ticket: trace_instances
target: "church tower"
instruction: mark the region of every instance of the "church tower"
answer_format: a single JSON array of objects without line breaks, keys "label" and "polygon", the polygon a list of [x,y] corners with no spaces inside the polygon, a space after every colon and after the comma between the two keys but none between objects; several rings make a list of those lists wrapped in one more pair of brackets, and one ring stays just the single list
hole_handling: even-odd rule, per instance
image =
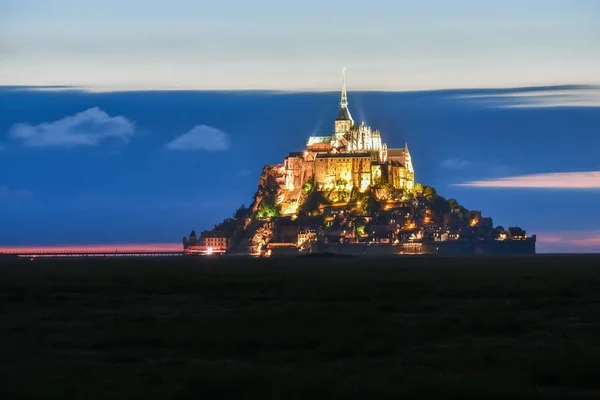
[{"label": "church tower", "polygon": [[338,114],[335,121],[335,140],[339,139],[349,132],[354,122],[348,108],[347,91],[346,92],[345,72],[346,68],[344,67],[342,70],[342,87],[340,107]]}]

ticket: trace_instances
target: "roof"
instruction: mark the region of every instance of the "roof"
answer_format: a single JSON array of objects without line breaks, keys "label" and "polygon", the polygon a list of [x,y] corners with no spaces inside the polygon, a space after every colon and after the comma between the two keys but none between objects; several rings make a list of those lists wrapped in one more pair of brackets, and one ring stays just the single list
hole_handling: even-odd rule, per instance
[{"label": "roof", "polygon": [[347,147],[349,143],[347,139],[345,137],[341,137],[341,138],[337,140],[334,144],[334,147]]},{"label": "roof", "polygon": [[347,107],[341,107],[336,118],[336,121],[345,120],[352,120],[352,118],[349,111]]},{"label": "roof", "polygon": [[390,157],[404,157],[405,155],[405,149],[403,148],[388,148],[387,152],[387,156]]},{"label": "roof", "polygon": [[363,158],[367,157],[370,158],[370,153],[338,153],[336,154],[317,154],[317,158]]},{"label": "roof", "polygon": [[330,143],[332,140],[332,136],[310,136],[307,143],[308,146],[316,144]]},{"label": "roof", "polygon": [[204,238],[226,238],[226,236],[223,232],[215,230],[209,231],[210,230],[205,230],[201,233],[201,237]]},{"label": "roof", "polygon": [[301,157],[303,156],[303,152],[290,152],[288,155],[288,157]]},{"label": "roof", "polygon": [[519,227],[509,227],[507,231],[508,233],[509,231],[511,235],[516,236],[525,236],[525,230]]}]

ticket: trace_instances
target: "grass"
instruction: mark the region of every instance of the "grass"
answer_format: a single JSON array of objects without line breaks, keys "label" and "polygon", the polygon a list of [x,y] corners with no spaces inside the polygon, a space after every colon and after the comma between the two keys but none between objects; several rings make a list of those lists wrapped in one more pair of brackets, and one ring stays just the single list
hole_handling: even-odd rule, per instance
[{"label": "grass", "polygon": [[4,398],[200,398],[298,399],[313,398],[397,398],[409,396],[462,397],[468,396],[503,397],[522,394],[532,398],[598,398],[600,394],[600,321],[600,256],[530,256],[526,257],[478,257],[460,258],[414,257],[387,259],[334,258],[274,259],[199,258],[7,261],[0,265],[0,394]]}]

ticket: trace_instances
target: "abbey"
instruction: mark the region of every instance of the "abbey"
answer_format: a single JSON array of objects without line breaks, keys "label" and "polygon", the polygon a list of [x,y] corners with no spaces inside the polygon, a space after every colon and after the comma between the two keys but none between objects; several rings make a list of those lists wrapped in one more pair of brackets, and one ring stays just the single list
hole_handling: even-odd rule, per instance
[{"label": "abbey", "polygon": [[292,152],[286,157],[283,165],[284,173],[283,189],[290,191],[302,188],[307,182],[312,181],[317,190],[352,189],[366,190],[370,186],[386,184],[395,189],[413,190],[414,184],[414,170],[407,144],[404,148],[389,148],[382,140],[380,130],[374,130],[363,122],[356,125],[349,108],[345,80],[345,71],[343,70],[340,108],[333,126],[333,134],[325,136],[310,136],[304,152]]},{"label": "abbey", "polygon": [[481,212],[463,207],[454,199],[446,199],[437,193],[433,187],[415,184],[415,174],[408,146],[401,148],[390,148],[383,142],[381,133],[362,123],[356,124],[349,109],[345,81],[345,71],[342,71],[342,86],[340,106],[330,134],[309,137],[304,151],[289,153],[283,163],[264,166],[250,207],[241,206],[231,218],[226,218],[211,231],[204,231],[199,242],[193,231],[189,239],[183,238],[184,253],[206,255],[227,252],[234,254],[269,256],[294,256],[313,253],[367,255],[422,254],[477,254],[482,253],[535,254],[536,236],[528,237],[520,227],[494,227],[492,218],[483,218]]}]

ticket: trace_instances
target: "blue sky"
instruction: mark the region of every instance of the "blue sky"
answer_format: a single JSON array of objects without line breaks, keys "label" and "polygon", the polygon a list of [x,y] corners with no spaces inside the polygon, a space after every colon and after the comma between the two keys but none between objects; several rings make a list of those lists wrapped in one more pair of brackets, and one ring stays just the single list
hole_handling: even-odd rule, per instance
[{"label": "blue sky", "polygon": [[[339,101],[338,92],[308,93],[173,91],[94,93],[77,90],[43,90],[6,87],[0,90],[0,187],[0,241],[3,245],[174,242],[192,229],[210,228],[242,204],[250,203],[263,165],[281,162],[288,152],[302,150],[309,135],[331,133]],[[436,187],[443,196],[456,198],[468,208],[479,209],[503,226],[519,225],[541,237],[541,249],[557,249],[557,237],[565,251],[600,251],[600,170],[598,122],[600,111],[600,87],[557,87],[540,89],[418,91],[412,92],[349,92],[349,103],[354,117],[380,129],[389,147],[400,147],[409,142],[418,181]],[[566,240],[578,240],[571,247]]]},{"label": "blue sky", "polygon": [[[354,117],[380,129],[389,147],[410,145],[419,182],[435,186],[442,195],[454,198],[505,226],[518,224],[539,237],[541,251],[600,251],[600,128],[600,5],[597,1],[409,2],[291,2],[257,1],[244,5],[237,1],[200,2],[194,1],[53,1],[7,0],[0,2],[0,245],[176,242],[192,229],[208,228],[251,200],[263,164],[280,163],[288,152],[301,150],[310,134],[330,134],[339,101],[340,67],[347,66],[350,108]],[[39,88],[48,85],[64,85],[68,88]]]},{"label": "blue sky", "polygon": [[4,0],[0,5],[0,85],[77,85],[97,90],[120,89],[269,89],[320,90],[337,88],[337,74],[341,66],[348,66],[356,90],[410,90],[448,88],[600,83],[600,4],[594,0],[572,0],[487,1],[465,0],[424,2],[408,1],[324,1],[308,0],[300,2],[223,0],[212,2],[185,0],[158,1],[146,0],[56,0],[45,2],[34,0]]}]

